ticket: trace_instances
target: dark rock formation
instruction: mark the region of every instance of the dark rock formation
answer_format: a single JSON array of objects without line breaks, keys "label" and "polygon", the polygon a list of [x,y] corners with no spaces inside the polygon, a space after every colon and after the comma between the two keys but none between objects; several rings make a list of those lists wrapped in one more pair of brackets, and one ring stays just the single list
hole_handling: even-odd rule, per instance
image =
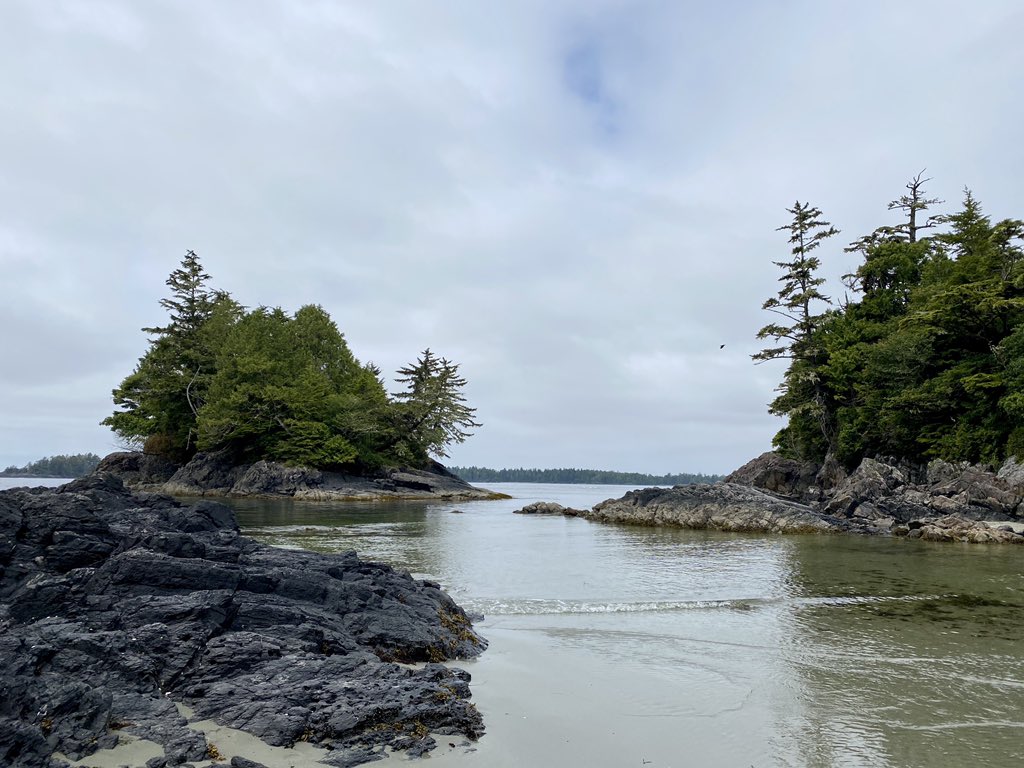
[{"label": "dark rock formation", "polygon": [[577,509],[564,507],[558,503],[538,501],[527,505],[513,512],[515,514],[553,515],[576,516],[585,514],[585,511]]},{"label": "dark rock formation", "polygon": [[[464,612],[433,583],[416,581],[384,565],[359,561],[355,554],[327,555],[270,548],[240,536],[230,509],[206,500],[185,508],[167,497],[132,495],[113,474],[95,474],[59,488],[0,491],[0,765],[15,768],[58,765],[54,751],[76,759],[116,743],[119,730],[163,745],[167,766],[208,757],[203,733],[190,729],[173,702],[188,704],[198,717],[248,731],[275,746],[308,740],[333,748],[336,765],[375,760],[383,746],[429,749],[429,731],[479,737],[482,720],[469,700],[468,674],[433,662],[476,655],[484,646]],[[418,669],[395,662],[428,662]]]},{"label": "dark rock formation", "polygon": [[596,521],[730,531],[777,533],[822,533],[843,532],[905,536],[937,541],[1024,543],[1024,467],[1011,459],[996,474],[980,466],[934,461],[922,467],[892,460],[865,459],[849,476],[831,459],[822,466],[804,464],[767,453],[748,463],[715,485],[681,485],[670,489],[651,488],[630,492],[620,499],[603,501],[590,511],[565,510],[555,503],[537,502],[517,511],[523,513],[572,515]]},{"label": "dark rock formation", "polygon": [[906,523],[912,520],[942,517],[952,515],[967,520],[1011,521],[1018,519],[1024,488],[1011,482],[1012,474],[1000,476],[981,467],[967,464],[952,464],[939,460],[933,461],[922,471],[914,472],[893,464],[865,458],[858,468],[836,487],[829,490],[821,505],[822,510],[832,515],[877,520],[890,519],[896,523]]},{"label": "dark rock formation", "polygon": [[[429,471],[405,468],[387,468],[372,476],[360,476],[285,465],[268,461],[240,464],[226,451],[196,454],[186,465],[178,467],[156,457],[130,453],[111,454],[102,461],[97,471],[111,472],[121,478],[129,488],[154,491],[177,496],[248,496],[263,497],[288,496],[305,500],[335,500],[392,498],[404,499],[480,499],[505,498],[500,494],[474,487],[449,472],[441,464],[433,463]],[[162,461],[157,472],[155,461]]]},{"label": "dark rock formation", "polygon": [[955,516],[946,516],[939,518],[932,518],[911,521],[907,524],[895,525],[892,530],[893,535],[920,539],[928,541],[982,543],[1024,543],[1024,537],[1012,525],[992,526],[982,522],[968,520]]},{"label": "dark rock formation", "polygon": [[670,488],[650,488],[633,491],[616,500],[605,500],[580,516],[593,521],[648,525],[665,525],[685,528],[745,532],[799,533],[827,533],[847,530],[849,525],[814,511],[808,506],[773,496],[759,489],[728,482],[714,484],[697,484],[677,486]]},{"label": "dark rock formation", "polygon": [[815,485],[820,466],[781,457],[773,452],[766,452],[745,464],[723,479],[722,482],[754,487],[776,496],[797,500],[803,500]]},{"label": "dark rock formation", "polygon": [[178,465],[164,457],[136,452],[120,452],[110,454],[101,460],[95,471],[100,473],[105,472],[117,475],[127,486],[141,490],[155,490],[171,479],[178,469]]}]

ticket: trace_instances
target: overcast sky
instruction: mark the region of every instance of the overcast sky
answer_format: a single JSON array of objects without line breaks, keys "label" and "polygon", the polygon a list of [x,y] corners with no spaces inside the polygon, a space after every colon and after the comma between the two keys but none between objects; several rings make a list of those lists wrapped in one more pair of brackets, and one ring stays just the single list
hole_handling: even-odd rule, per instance
[{"label": "overcast sky", "polygon": [[922,167],[934,179],[927,189],[953,211],[967,185],[993,218],[1023,217],[1024,5],[1019,2],[603,2],[596,0],[489,2],[208,2],[3,0],[0,14],[0,467],[59,453],[116,451],[116,439],[97,423],[112,411],[110,392],[147,348],[141,327],[161,324],[165,279],[189,248],[197,250],[213,282],[247,306],[320,304],[333,316],[358,357],[393,372],[427,347],[459,363],[483,428],[453,452],[450,464],[725,473],[766,449],[781,422],[765,411],[785,365],[751,363],[764,300],[777,290],[775,261],[787,256],[785,209],[798,199],[816,204],[843,233],[819,251],[832,294],[843,293],[837,277],[856,265],[842,246],[876,226],[897,221],[885,206]]}]

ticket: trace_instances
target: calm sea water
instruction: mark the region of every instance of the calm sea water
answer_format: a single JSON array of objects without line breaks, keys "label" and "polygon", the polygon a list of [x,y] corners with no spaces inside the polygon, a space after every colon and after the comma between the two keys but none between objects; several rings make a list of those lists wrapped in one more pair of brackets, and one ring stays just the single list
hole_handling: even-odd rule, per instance
[{"label": "calm sea water", "polygon": [[55,487],[71,481],[67,478],[22,478],[0,477],[0,490],[4,490],[17,487],[34,487],[38,486],[51,487]]},{"label": "calm sea water", "polygon": [[467,664],[488,731],[474,752],[447,748],[436,751],[432,765],[741,766],[1016,766],[1024,764],[1024,548],[957,545],[848,537],[766,537],[599,525],[573,518],[513,516],[512,510],[539,498],[581,508],[629,489],[610,486],[491,484],[514,500],[460,503],[347,504],[234,501],[246,532],[273,545],[327,551],[350,550],[439,581],[466,609],[486,616],[477,626],[492,644],[480,660]]}]

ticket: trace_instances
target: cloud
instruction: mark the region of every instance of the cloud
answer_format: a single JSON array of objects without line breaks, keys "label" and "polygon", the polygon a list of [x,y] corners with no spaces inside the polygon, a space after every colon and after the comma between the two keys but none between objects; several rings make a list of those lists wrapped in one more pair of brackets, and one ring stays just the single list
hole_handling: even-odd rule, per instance
[{"label": "cloud", "polygon": [[23,463],[47,454],[106,449],[113,440],[95,423],[110,411],[109,392],[146,348],[142,327],[160,323],[164,280],[188,248],[196,248],[213,280],[247,306],[321,304],[336,319],[357,355],[393,372],[428,347],[460,363],[484,428],[452,455],[460,464],[578,466],[655,471],[727,471],[767,447],[779,421],[765,413],[782,368],[750,364],[762,301],[776,290],[774,260],[786,250],[780,227],[794,199],[813,201],[844,233],[821,254],[833,294],[853,262],[841,245],[891,218],[884,207],[923,166],[935,180],[928,191],[955,204],[968,184],[993,216],[1020,216],[1024,203],[1014,169],[1024,158],[1014,130],[1024,116],[1016,92],[1024,55],[1012,36],[1024,20],[1015,2],[992,2],[965,15],[960,4],[928,2],[752,6],[613,2],[432,4],[35,2],[15,0],[0,8],[0,134],[6,152],[0,182],[0,272],[4,287],[0,418],[18,428],[0,444],[0,464]]}]

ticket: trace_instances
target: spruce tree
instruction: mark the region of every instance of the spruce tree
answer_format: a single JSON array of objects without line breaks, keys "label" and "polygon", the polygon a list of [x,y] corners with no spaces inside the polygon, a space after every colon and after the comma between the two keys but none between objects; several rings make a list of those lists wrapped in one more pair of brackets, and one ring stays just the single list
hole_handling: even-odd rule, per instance
[{"label": "spruce tree", "polygon": [[405,390],[395,394],[395,406],[398,422],[396,448],[413,464],[425,463],[429,456],[448,457],[447,447],[453,444],[460,444],[472,434],[469,430],[482,426],[474,420],[475,409],[466,405],[462,390],[468,381],[458,373],[459,366],[443,358],[437,358],[428,347],[415,363],[399,370],[396,381],[405,385]]},{"label": "spruce tree", "polygon": [[809,204],[797,202],[788,211],[792,216],[791,223],[777,229],[790,232],[791,260],[774,262],[784,272],[779,279],[783,286],[776,295],[765,301],[762,308],[779,316],[783,320],[765,325],[757,334],[758,339],[772,339],[777,343],[751,356],[757,362],[781,358],[790,359],[790,365],[778,390],[781,394],[770,404],[772,414],[788,417],[789,422],[775,438],[776,446],[786,454],[800,458],[822,459],[834,443],[834,411],[820,372],[826,361],[824,348],[817,338],[824,316],[818,309],[819,305],[829,305],[832,301],[819,290],[825,280],[817,275],[821,260],[813,253],[824,240],[837,234],[838,230],[822,219],[822,212]]},{"label": "spruce tree", "polygon": [[[209,330],[231,324],[241,309],[226,293],[211,291],[205,286],[210,277],[204,270],[196,253],[189,249],[178,268],[171,273],[166,282],[172,294],[159,302],[170,315],[166,326],[142,328],[151,337],[150,345],[133,372],[112,393],[119,410],[102,421],[129,445],[141,445],[145,451],[184,461],[197,450],[197,420],[215,364],[215,347],[221,341]],[[210,322],[218,317],[224,322]]]}]

